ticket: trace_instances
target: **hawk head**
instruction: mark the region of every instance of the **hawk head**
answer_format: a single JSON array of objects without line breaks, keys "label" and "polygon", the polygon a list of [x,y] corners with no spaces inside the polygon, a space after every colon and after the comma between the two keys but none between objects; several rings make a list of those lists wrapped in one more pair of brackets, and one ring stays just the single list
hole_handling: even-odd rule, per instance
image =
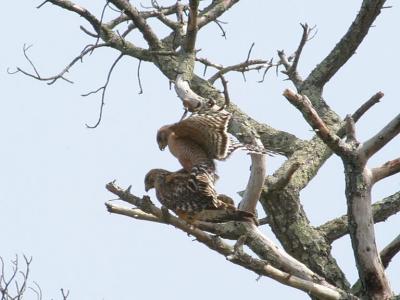
[{"label": "hawk head", "polygon": [[159,148],[159,149],[163,151],[168,145],[168,138],[169,136],[172,132],[169,127],[170,127],[169,125],[165,125],[158,130],[157,135],[157,141]]},{"label": "hawk head", "polygon": [[163,169],[151,169],[145,176],[144,182],[145,186],[145,191],[147,192],[151,189],[156,187],[157,183],[164,179],[165,176],[171,173],[171,172],[168,171]]}]

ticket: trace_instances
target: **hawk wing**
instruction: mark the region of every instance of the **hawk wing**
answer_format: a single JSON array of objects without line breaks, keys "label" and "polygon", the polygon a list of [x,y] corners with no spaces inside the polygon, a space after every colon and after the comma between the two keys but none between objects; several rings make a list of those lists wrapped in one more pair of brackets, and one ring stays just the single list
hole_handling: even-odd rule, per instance
[{"label": "hawk wing", "polygon": [[168,202],[167,207],[175,211],[176,210],[192,213],[207,209],[214,209],[218,207],[217,193],[216,193],[213,182],[213,178],[209,175],[201,172],[196,174],[179,172],[180,173],[172,173],[165,177],[163,186],[159,189],[160,195],[164,198],[164,202]]},{"label": "hawk wing", "polygon": [[190,139],[201,147],[211,158],[220,160],[225,158],[228,154],[230,142],[227,132],[227,128],[231,115],[228,113],[214,113],[212,114],[199,114],[193,115],[186,119],[172,125],[171,128],[177,137],[180,138]]},{"label": "hawk wing", "polygon": [[230,197],[223,195],[218,195],[214,187],[215,177],[200,167],[194,167],[191,173],[185,172],[177,172],[166,175],[161,185],[157,187],[157,196],[162,203],[168,208],[174,211],[178,216],[190,221],[196,220],[217,223],[231,221],[240,221],[251,222],[257,224],[254,215],[248,212],[239,210],[234,206],[234,202]]}]

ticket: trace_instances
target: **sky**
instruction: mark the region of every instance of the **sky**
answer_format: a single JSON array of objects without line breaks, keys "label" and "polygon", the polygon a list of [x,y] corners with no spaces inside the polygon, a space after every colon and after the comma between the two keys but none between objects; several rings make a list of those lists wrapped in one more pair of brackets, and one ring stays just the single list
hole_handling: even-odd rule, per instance
[{"label": "sky", "polygon": [[[63,81],[48,85],[19,74],[9,75],[6,69],[15,70],[16,65],[32,72],[22,53],[23,44],[33,45],[29,53],[42,76],[49,76],[57,73],[88,44],[94,41],[79,29],[80,24],[90,28],[82,18],[48,3],[38,10],[39,1],[5,1],[2,6],[0,21],[3,39],[0,62],[0,86],[2,90],[0,117],[0,133],[2,140],[0,151],[0,256],[9,262],[16,254],[33,256],[30,278],[40,285],[45,299],[61,299],[60,287],[70,291],[70,299],[188,299],[221,298],[240,299],[247,296],[292,299],[309,299],[306,294],[264,278],[257,280],[257,275],[231,263],[172,227],[132,219],[107,213],[103,202],[116,198],[103,187],[114,178],[121,187],[132,185],[133,194],[145,195],[143,179],[148,170],[156,167],[174,170],[179,168],[178,162],[167,151],[159,152],[154,135],[161,125],[176,122],[182,114],[181,103],[165,77],[149,63],[142,63],[140,75],[144,93],[140,95],[136,72],[139,61],[125,56],[114,70],[106,95],[103,119],[98,129],[88,129],[85,125],[97,122],[100,95],[80,96],[103,85],[110,67],[119,54],[112,49],[100,49],[73,67],[67,75],[73,84]],[[298,70],[305,77],[329,52],[346,31],[358,11],[361,1],[310,1],[259,1],[251,5],[243,0],[222,17],[227,35],[225,40],[215,23],[209,25],[198,34],[199,56],[224,65],[231,65],[245,60],[251,44],[255,43],[251,58],[277,59],[276,50],[284,49],[290,55],[296,48],[302,33],[299,24],[306,22],[318,29],[317,35],[305,46]],[[400,62],[397,58],[400,49],[395,28],[400,28],[399,6],[383,10],[358,51],[325,87],[324,96],[329,105],[342,117],[354,111],[373,94],[382,90],[386,96],[357,123],[357,134],[361,141],[368,139],[399,113],[398,92]],[[256,120],[307,139],[314,135],[299,112],[281,96],[284,88],[293,88],[289,81],[271,71],[262,84],[257,82],[263,74],[246,74],[246,83],[240,74],[227,74],[231,99]],[[319,225],[346,212],[343,169],[340,159],[332,156],[301,194],[302,203],[313,225]],[[248,178],[250,158],[242,153],[236,153],[229,161],[217,163],[220,176],[218,191],[239,199],[236,192],[244,189]],[[357,273],[348,236],[333,243],[334,255],[352,283],[357,279]],[[398,234],[400,219],[397,215],[376,226],[377,243],[380,250]],[[398,136],[368,163],[372,168],[399,156],[400,142]],[[399,190],[399,174],[376,184],[372,198],[377,201]],[[400,294],[400,257],[396,256],[387,270],[394,290]],[[268,174],[273,173],[284,160],[283,156],[268,157]],[[100,16],[103,4],[87,0],[78,2]],[[149,22],[162,37],[167,33],[157,22]],[[136,32],[131,38],[138,45],[145,45]],[[274,239],[272,232],[265,226],[261,228],[269,238]],[[196,66],[197,74],[202,75],[202,66]],[[36,299],[31,292],[25,299]],[[171,2],[159,1],[163,6]],[[206,77],[214,74],[209,70]]]}]

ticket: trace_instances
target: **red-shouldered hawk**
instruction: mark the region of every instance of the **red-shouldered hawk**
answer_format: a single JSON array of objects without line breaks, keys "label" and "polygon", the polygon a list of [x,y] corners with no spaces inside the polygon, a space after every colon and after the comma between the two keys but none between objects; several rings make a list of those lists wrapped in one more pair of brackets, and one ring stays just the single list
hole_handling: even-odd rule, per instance
[{"label": "red-shouldered hawk", "polygon": [[181,218],[189,222],[197,220],[217,223],[231,221],[245,221],[255,223],[254,215],[248,212],[239,210],[235,207],[232,199],[224,195],[217,195],[214,186],[214,176],[195,167],[191,173],[184,171],[172,172],[162,169],[153,169],[148,172],[145,177],[145,191],[155,188],[157,197],[161,204],[175,212]]},{"label": "red-shouldered hawk", "polygon": [[193,166],[201,164],[206,164],[215,170],[213,159],[224,160],[234,151],[239,148],[244,148],[250,151],[262,153],[266,152],[251,145],[244,145],[231,139],[227,132],[227,127],[232,114],[225,112],[220,112],[211,114],[196,114],[179,122],[161,127],[157,133],[157,140],[160,150],[164,150],[168,146],[170,151],[179,161],[186,171],[190,172]]}]

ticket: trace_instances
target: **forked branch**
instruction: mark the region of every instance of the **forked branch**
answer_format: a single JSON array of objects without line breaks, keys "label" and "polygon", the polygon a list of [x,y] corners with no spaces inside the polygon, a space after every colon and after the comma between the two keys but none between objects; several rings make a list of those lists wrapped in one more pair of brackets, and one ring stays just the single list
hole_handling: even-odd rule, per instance
[{"label": "forked branch", "polygon": [[283,50],[277,52],[280,59],[280,64],[284,65],[285,71],[281,72],[286,74],[296,87],[299,90],[303,81],[297,69],[301,54],[306,43],[314,37],[316,32],[312,35],[311,35],[315,29],[315,27],[310,28],[307,23],[303,24],[300,24],[303,30],[303,34],[298,47],[294,54],[289,57],[288,58]]}]

